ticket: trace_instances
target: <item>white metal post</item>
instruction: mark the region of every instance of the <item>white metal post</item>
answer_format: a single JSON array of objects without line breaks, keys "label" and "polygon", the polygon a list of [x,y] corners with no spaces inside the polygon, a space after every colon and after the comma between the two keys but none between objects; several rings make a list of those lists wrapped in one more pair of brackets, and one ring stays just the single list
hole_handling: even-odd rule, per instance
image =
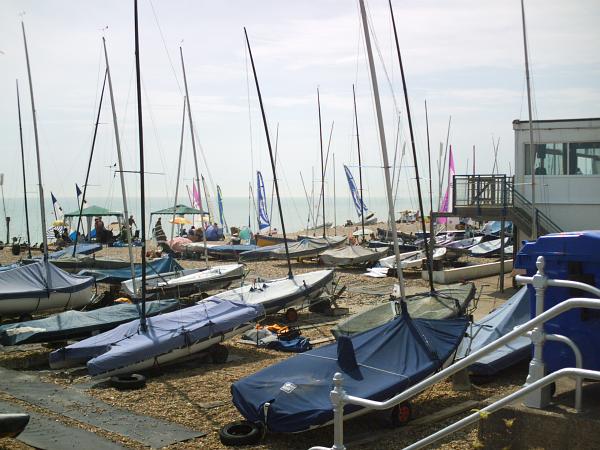
[{"label": "white metal post", "polygon": [[[525,385],[531,384],[543,378],[546,374],[545,364],[543,360],[543,347],[545,340],[544,324],[539,324],[531,331],[531,338],[534,348],[533,358],[530,362],[528,374]],[[536,318],[544,312],[544,306],[545,292],[548,285],[544,270],[545,264],[544,256],[539,256],[536,261],[537,272],[532,278],[532,286],[534,287],[536,300],[535,309]],[[543,388],[538,390],[534,390],[525,397],[524,404],[529,407],[536,408],[544,408],[551,402],[551,389],[548,385]]]}]

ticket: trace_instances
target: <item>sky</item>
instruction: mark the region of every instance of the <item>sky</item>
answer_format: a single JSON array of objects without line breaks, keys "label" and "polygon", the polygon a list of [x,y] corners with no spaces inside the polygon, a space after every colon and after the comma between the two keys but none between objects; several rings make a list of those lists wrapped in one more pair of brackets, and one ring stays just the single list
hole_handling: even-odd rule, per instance
[{"label": "sky", "polygon": [[[184,91],[179,46],[183,48],[195,129],[198,140],[200,171],[227,196],[246,197],[255,170],[262,170],[268,187],[272,179],[264,131],[242,29],[248,29],[273,144],[277,140],[279,174],[283,196],[304,196],[301,175],[309,192],[320,173],[317,87],[320,91],[324,146],[326,151],[332,126],[330,153],[335,154],[337,195],[348,196],[342,163],[356,167],[357,155],[353,118],[352,85],[356,85],[359,129],[367,195],[384,196],[380,149],[358,5],[354,0],[257,0],[251,1],[139,0],[147,193],[151,196],[174,196]],[[121,0],[85,1],[0,0],[0,172],[5,173],[4,195],[18,197],[22,192],[15,78],[20,83],[28,193],[37,191],[31,108],[20,21],[25,21],[38,117],[44,188],[59,197],[74,197],[75,183],[84,184],[104,70],[101,37],[106,36],[126,171],[139,169],[134,67],[133,2]],[[523,43],[520,1],[434,0],[393,0],[403,58],[422,180],[427,181],[427,144],[424,103],[427,99],[434,172],[437,172],[439,145],[445,142],[451,116],[450,139],[458,175],[472,169],[472,146],[476,146],[476,172],[490,173],[494,164],[493,139],[499,139],[498,171],[510,174],[514,164],[513,119],[527,119]],[[535,119],[559,119],[600,116],[600,3],[596,0],[525,0]],[[415,191],[406,112],[387,0],[367,1],[390,158],[406,144],[406,153],[402,163],[400,196],[413,196]],[[100,197],[120,194],[113,166],[117,160],[109,97],[104,98],[89,184],[89,196]],[[188,122],[184,131],[182,182],[189,185],[195,171]],[[129,196],[139,196],[138,176],[125,174]],[[332,195],[333,169],[328,167],[327,196]]]}]

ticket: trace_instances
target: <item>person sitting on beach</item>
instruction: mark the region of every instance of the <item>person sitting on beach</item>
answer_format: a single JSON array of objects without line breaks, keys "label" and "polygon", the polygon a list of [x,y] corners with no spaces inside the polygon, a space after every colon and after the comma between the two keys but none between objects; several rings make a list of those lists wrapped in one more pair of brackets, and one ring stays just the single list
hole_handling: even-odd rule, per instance
[{"label": "person sitting on beach", "polygon": [[219,239],[218,226],[218,225],[219,224],[215,223],[211,225],[206,229],[206,240],[209,241],[216,241]]},{"label": "person sitting on beach", "polygon": [[71,243],[72,241],[69,235],[68,231],[66,227],[64,227],[62,233],[61,237],[65,243]]}]

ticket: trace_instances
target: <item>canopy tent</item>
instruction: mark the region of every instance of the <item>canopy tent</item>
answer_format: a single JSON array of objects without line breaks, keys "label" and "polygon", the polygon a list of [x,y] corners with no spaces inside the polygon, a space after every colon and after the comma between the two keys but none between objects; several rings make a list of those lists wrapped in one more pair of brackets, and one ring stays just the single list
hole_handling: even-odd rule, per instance
[{"label": "canopy tent", "polygon": [[68,217],[77,217],[81,215],[83,217],[92,217],[115,216],[122,219],[123,213],[119,211],[112,211],[102,207],[93,205],[82,209],[81,214],[79,210],[74,211],[70,213],[64,214],[65,218]]},{"label": "canopy tent", "polygon": [[209,213],[199,209],[184,205],[179,204],[174,207],[171,207],[151,212],[151,216],[156,215],[174,215],[172,214],[181,215],[204,215]]}]

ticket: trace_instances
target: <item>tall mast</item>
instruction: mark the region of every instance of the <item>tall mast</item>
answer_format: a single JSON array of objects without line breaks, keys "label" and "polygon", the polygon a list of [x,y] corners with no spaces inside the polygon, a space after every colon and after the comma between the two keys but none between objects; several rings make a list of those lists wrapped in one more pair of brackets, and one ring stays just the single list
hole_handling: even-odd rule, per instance
[{"label": "tall mast", "polygon": [[22,166],[23,187],[24,201],[25,211],[26,227],[28,250],[28,258],[32,258],[31,251],[30,229],[29,227],[28,204],[26,186],[26,180],[25,161],[23,140],[22,123],[20,101],[19,89],[18,80],[16,80],[17,103],[18,107],[19,131],[20,143]]},{"label": "tall mast", "polygon": [[335,154],[334,152],[332,156],[333,172],[333,204],[334,226],[334,230],[336,230],[334,234],[337,234],[337,222],[336,201],[336,173],[335,158]]},{"label": "tall mast", "polygon": [[293,275],[289,253],[287,237],[285,228],[285,224],[283,216],[280,196],[276,172],[275,162],[270,139],[267,121],[264,108],[259,84],[249,41],[246,29],[244,27],[244,33],[249,53],[258,97],[260,106],[269,153],[274,182],[278,205],[280,219],[281,223],[288,268],[288,277],[292,279]]},{"label": "tall mast", "polygon": [[322,187],[321,185],[321,196],[323,203],[322,207],[323,209],[323,238],[327,237],[326,236],[325,223],[325,197],[324,199],[325,191],[325,172],[324,168],[323,147],[322,124],[321,116],[320,97],[319,88],[317,88],[318,111],[319,125],[320,151]]},{"label": "tall mast", "polygon": [[125,227],[128,246],[128,254],[130,262],[130,267],[134,292],[136,292],[135,271],[133,252],[132,245],[131,229],[129,225],[129,214],[126,194],[126,190],[124,176],[124,171],[120,141],[120,135],[119,131],[111,76],[105,37],[102,37],[109,90],[115,138],[116,147],[118,159],[122,198]]},{"label": "tall mast", "polygon": [[96,120],[94,130],[90,154],[87,168],[86,175],[82,197],[82,200],[79,206],[79,212],[75,240],[74,242],[72,255],[75,256],[78,242],[79,230],[81,226],[83,209],[84,208],[91,167],[95,146],[100,117],[104,95],[108,72],[108,70],[106,70],[101,92]]},{"label": "tall mast", "polygon": [[184,135],[185,122],[186,102],[185,97],[184,99],[182,118],[181,132],[180,139],[180,144],[178,160],[178,165],[176,182],[176,186],[174,203],[172,220],[171,233],[171,241],[174,237],[174,232],[176,212],[177,203],[180,177],[183,147]]},{"label": "tall mast", "polygon": [[28,50],[25,31],[24,22],[21,21],[27,68],[31,102],[33,121],[36,154],[38,178],[39,197],[43,244],[44,247],[43,258],[46,268],[46,283],[49,285],[51,281],[50,278],[50,267],[48,263],[48,249],[47,230],[45,212],[44,194],[41,171],[41,167],[38,132],[37,125],[37,119],[35,106],[31,72]]},{"label": "tall mast", "polygon": [[[191,108],[188,89],[187,79],[184,62],[182,47],[180,47],[180,52],[183,75],[184,79],[185,95],[187,106],[189,123],[195,168],[196,181],[195,181],[197,190],[199,197],[201,194],[200,181],[199,168],[197,159],[197,155]],[[209,266],[206,236],[206,230],[204,227],[203,213],[201,216],[201,225],[203,233],[204,253],[206,265]]]},{"label": "tall mast", "polygon": [[424,239],[424,246],[427,257],[427,266],[429,281],[430,291],[434,292],[432,268],[432,262],[429,256],[429,243],[433,241],[433,236],[430,236],[430,240],[427,239],[427,235],[425,223],[425,219],[422,196],[416,150],[413,130],[406,83],[401,56],[396,26],[391,1],[389,0],[390,13],[391,15],[397,53],[403,86],[404,95],[409,127],[414,164],[418,195],[419,206],[421,217],[421,222]]},{"label": "tall mast", "polygon": [[[361,158],[360,143],[358,122],[357,113],[356,99],[355,94],[355,88],[354,83],[352,87],[353,93],[353,99],[354,109],[355,123],[357,142],[358,157],[359,173],[359,180],[360,198],[362,234],[362,240],[365,241],[365,234],[364,211],[363,191],[362,176],[362,167]],[[393,220],[390,226],[392,230],[394,222]]]},{"label": "tall mast", "polygon": [[[430,146],[430,139],[428,117],[428,113],[427,102],[425,99],[425,111],[426,123],[427,145],[428,163],[429,185],[430,216],[430,236],[434,236],[434,231],[435,226],[433,218],[433,204],[432,181],[431,153]],[[433,259],[433,245],[430,249],[431,253],[427,256],[431,262]]]},{"label": "tall mast", "polygon": [[[379,94],[377,79],[368,27],[364,0],[359,0],[363,28],[371,78],[375,103],[383,162],[388,204],[388,217],[391,224],[395,224],[391,180],[389,170],[389,163],[386,140]],[[402,301],[405,301],[405,289],[401,264],[398,239],[395,227],[393,225],[392,234],[399,286]]]},{"label": "tall mast", "polygon": [[138,1],[134,0],[134,11],[135,23],[134,27],[135,33],[135,56],[136,78],[137,105],[138,123],[139,155],[141,210],[141,261],[142,265],[141,284],[141,293],[142,307],[140,321],[141,331],[147,332],[146,309],[146,222],[145,199],[145,182],[143,140],[143,128],[142,105],[140,63],[138,21]]},{"label": "tall mast", "polygon": [[536,153],[534,145],[532,119],[531,89],[530,84],[530,78],[528,52],[527,41],[524,5],[524,0],[521,0],[522,23],[526,76],[527,89],[528,111],[529,139],[531,174],[531,204],[532,226],[532,240],[537,239],[537,213],[535,195],[535,159]]}]

